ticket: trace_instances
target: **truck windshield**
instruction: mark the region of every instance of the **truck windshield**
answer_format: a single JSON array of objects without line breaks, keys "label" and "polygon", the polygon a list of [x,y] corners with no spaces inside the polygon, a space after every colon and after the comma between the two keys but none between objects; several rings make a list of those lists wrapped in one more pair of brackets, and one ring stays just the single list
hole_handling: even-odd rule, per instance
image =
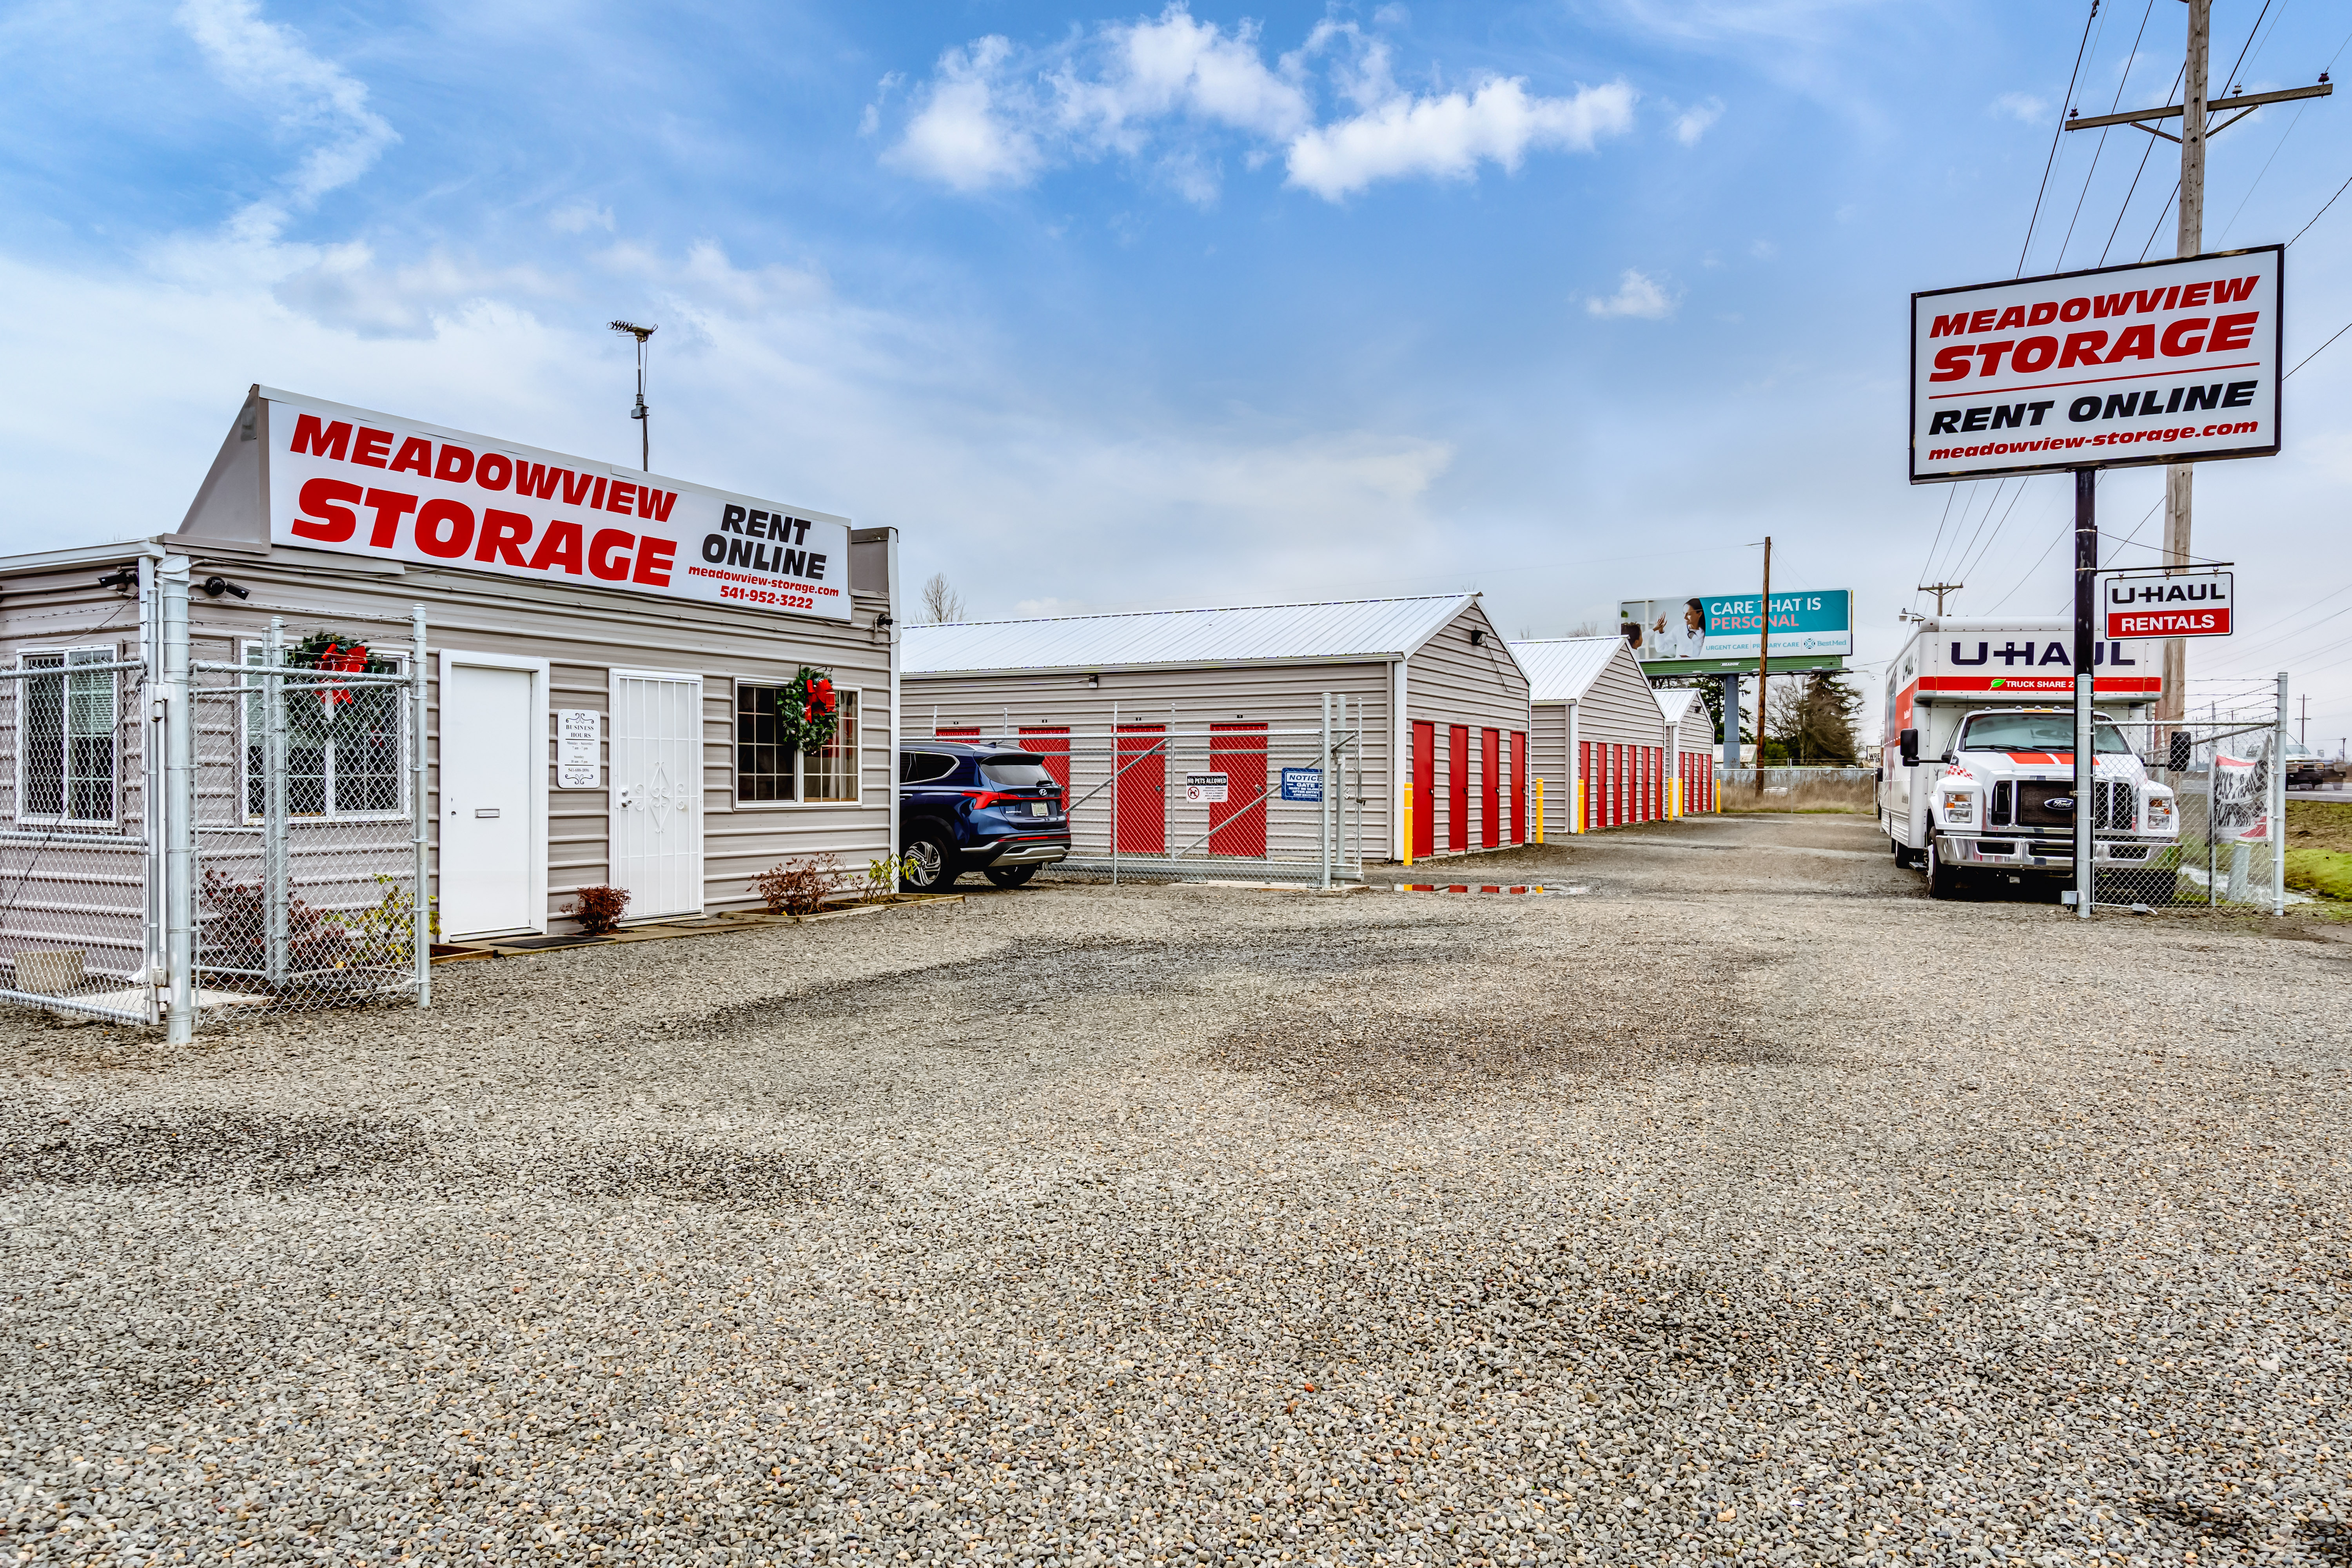
[{"label": "truck windshield", "polygon": [[[1964,726],[1957,749],[1961,751],[2072,752],[2075,727],[2071,714],[1992,713],[1969,716]],[[2094,723],[2094,752],[2098,754],[2128,754],[2132,750],[2113,724],[2102,721]]]}]

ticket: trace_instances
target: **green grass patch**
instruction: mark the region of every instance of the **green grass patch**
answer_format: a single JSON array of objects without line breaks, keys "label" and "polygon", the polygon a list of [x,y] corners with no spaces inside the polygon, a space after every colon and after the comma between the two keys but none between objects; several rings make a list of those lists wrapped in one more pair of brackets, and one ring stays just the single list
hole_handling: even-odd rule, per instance
[{"label": "green grass patch", "polygon": [[[2286,855],[2285,881],[2290,888],[2338,900],[2352,900],[2352,851],[2318,848],[2290,848]],[[2352,807],[2334,807],[2330,809],[2352,810]]]},{"label": "green grass patch", "polygon": [[2289,850],[2303,848],[2352,852],[2352,804],[2290,799],[2286,804]]}]

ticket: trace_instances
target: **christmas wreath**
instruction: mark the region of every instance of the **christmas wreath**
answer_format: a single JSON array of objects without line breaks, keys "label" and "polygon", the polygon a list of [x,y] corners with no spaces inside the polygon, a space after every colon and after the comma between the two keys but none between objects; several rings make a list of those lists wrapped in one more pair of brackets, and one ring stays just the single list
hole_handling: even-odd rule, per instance
[{"label": "christmas wreath", "polygon": [[[289,727],[309,739],[337,740],[362,733],[381,721],[382,702],[374,700],[361,701],[349,686],[305,684],[287,687],[284,699]],[[388,659],[372,658],[363,640],[338,633],[319,630],[287,650],[286,662],[289,668],[331,672],[388,673],[394,668]],[[371,699],[383,689],[370,688]]]},{"label": "christmas wreath", "polygon": [[831,679],[822,672],[803,665],[791,681],[778,690],[776,705],[782,740],[791,747],[805,753],[815,753],[834,739],[838,725],[838,702]]}]

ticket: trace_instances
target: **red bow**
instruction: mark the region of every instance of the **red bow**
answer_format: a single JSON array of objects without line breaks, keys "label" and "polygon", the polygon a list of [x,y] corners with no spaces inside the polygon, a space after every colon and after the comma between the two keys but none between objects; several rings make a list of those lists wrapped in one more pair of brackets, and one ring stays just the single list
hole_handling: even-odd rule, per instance
[{"label": "red bow", "polygon": [[[364,672],[369,650],[362,645],[355,645],[345,650],[339,644],[331,642],[318,658],[317,668],[325,671],[357,673]],[[329,687],[322,691],[322,700],[329,708],[351,704],[354,700],[350,689],[341,687]]]}]

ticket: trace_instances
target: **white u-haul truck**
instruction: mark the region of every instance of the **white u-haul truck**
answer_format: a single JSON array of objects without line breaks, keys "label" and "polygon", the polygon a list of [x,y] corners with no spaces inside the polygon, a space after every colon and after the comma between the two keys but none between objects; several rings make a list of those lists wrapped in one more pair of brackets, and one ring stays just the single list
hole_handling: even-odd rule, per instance
[{"label": "white u-haul truck", "polygon": [[[2062,620],[1932,619],[1921,621],[1887,671],[1879,816],[1897,864],[1924,868],[1931,897],[1950,898],[1970,883],[2073,880],[2075,786],[2071,623]],[[2143,724],[2162,692],[2160,642],[2103,640],[2097,644],[2094,676],[2095,869],[2142,869],[2178,837],[2178,814],[2171,788],[2156,781],[2127,737],[2150,733]]]}]

